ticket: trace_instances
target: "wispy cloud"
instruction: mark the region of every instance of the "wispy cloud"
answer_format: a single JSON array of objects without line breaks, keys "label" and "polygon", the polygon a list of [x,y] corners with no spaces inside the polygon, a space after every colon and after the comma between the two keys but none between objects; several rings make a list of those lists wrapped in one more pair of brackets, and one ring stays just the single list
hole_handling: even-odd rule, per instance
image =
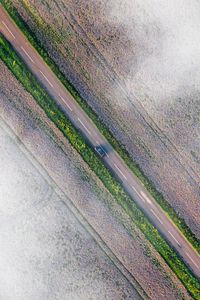
[{"label": "wispy cloud", "polygon": [[[126,84],[129,89],[139,93],[140,92],[160,101],[169,99],[168,97],[176,97],[178,93],[186,92],[186,89],[199,89],[200,83],[199,70],[200,66],[200,4],[198,1],[178,0],[171,0],[167,1],[163,0],[137,0],[133,1],[127,0],[109,0],[110,5],[107,13],[110,24],[126,27],[128,38],[134,42],[135,48],[134,54],[132,58],[130,71],[126,78]],[[137,60],[137,70],[135,73],[135,66]]]}]

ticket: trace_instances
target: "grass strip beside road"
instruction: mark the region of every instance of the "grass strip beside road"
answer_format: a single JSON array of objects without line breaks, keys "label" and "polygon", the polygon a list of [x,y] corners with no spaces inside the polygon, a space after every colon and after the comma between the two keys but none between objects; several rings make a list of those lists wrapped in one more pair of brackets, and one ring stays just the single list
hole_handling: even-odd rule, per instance
[{"label": "grass strip beside road", "polygon": [[84,160],[94,172],[101,180],[105,186],[131,218],[133,222],[137,225],[147,238],[154,246],[182,282],[188,291],[194,299],[200,299],[200,283],[174,250],[170,247],[157,230],[148,220],[143,213],[125,191],[122,186],[106,167],[90,146],[86,142],[82,135],[78,131],[54,101],[48,94],[15,51],[7,40],[0,34],[0,57],[28,92],[33,96],[36,101],[45,112],[47,116],[51,119],[82,157]]},{"label": "grass strip beside road", "polygon": [[0,1],[9,14],[30,42],[38,52],[51,69],[61,81],[68,90],[94,123],[109,142],[122,158],[126,163],[127,165],[140,180],[144,185],[145,187],[159,204],[166,213],[186,238],[196,250],[200,255],[200,241],[190,229],[185,222],[183,218],[180,218],[173,208],[166,200],[162,194],[158,192],[152,181],[148,179],[148,178],[137,163],[135,163],[125,148],[125,146],[120,143],[103,123],[98,116],[87,103],[78,93],[59,68],[51,58],[46,50],[27,25],[23,20],[14,6],[10,0],[0,0]]}]

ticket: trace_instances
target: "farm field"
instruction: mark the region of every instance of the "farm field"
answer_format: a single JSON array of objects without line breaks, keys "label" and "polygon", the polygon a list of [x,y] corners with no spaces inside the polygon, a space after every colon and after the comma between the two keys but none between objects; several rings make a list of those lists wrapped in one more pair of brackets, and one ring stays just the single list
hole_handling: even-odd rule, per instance
[{"label": "farm field", "polygon": [[[51,98],[40,85],[35,78],[30,72],[22,61],[3,36],[1,36],[0,41],[1,45],[0,50],[0,56],[3,62],[5,62],[8,67],[23,86],[34,98],[35,100],[44,111],[47,116],[62,133],[81,156],[83,159],[98,177],[114,197],[118,204],[120,204],[129,217],[132,222],[138,226],[145,236],[152,244],[156,250],[164,259],[185,286],[190,294],[196,299],[199,299],[199,294],[200,288],[198,279],[193,276],[187,267],[170,245],[168,245],[162,237],[149,222],[137,207],[132,200],[124,191],[120,183],[118,183],[84,140],[83,136],[73,127],[68,118],[64,116],[62,112]],[[109,221],[107,226],[109,227],[111,223],[109,215],[108,217]],[[114,231],[117,229],[114,226]],[[130,268],[130,263],[127,267]],[[104,222],[102,225],[105,226]]]},{"label": "farm field", "polygon": [[[16,284],[16,299],[26,298],[31,299],[44,298],[48,291],[47,284],[53,282],[56,286],[52,285],[53,299],[66,299],[63,294],[59,294],[61,287],[65,286],[63,293],[72,293],[69,299],[80,299],[80,295],[86,286],[91,299],[113,299],[126,299],[138,299],[134,290],[101,251],[93,240],[77,221],[69,210],[64,204],[74,203],[78,209],[90,223],[95,230],[118,257],[129,267],[131,272],[146,292],[154,299],[182,299],[184,294],[184,299],[190,299],[183,287],[174,276],[160,257],[128,219],[98,180],[91,172],[73,149],[47,118],[31,97],[14,78],[2,62],[0,68],[1,83],[0,90],[1,112],[1,148],[7,149],[8,156],[1,157],[5,174],[2,178],[9,178],[8,182],[21,189],[16,191],[9,188],[3,192],[2,199],[9,195],[9,203],[2,202],[5,216],[10,212],[16,222],[11,222],[10,231],[14,229],[19,235],[17,241],[14,233],[5,243],[5,249],[14,242],[21,241],[17,246],[15,253],[11,247],[7,253],[2,253],[1,257],[11,254],[24,269],[16,276],[22,280]],[[71,269],[62,263],[66,259],[72,268],[77,270],[77,275],[85,284],[73,288],[77,291],[68,289],[70,284],[63,279],[67,277],[73,287],[69,273]],[[36,290],[27,291],[23,286],[28,286],[36,278],[40,279],[39,294],[35,294]],[[37,156],[37,163],[29,162],[23,152],[23,143],[32,154]],[[55,283],[54,278],[57,274],[49,275],[48,270],[53,265],[61,277]],[[84,267],[91,264],[86,260],[89,252],[91,260],[99,263],[93,270]],[[8,135],[6,122],[16,132],[12,134],[12,140]],[[30,186],[30,195],[24,195],[24,180],[27,180],[26,186]],[[22,276],[30,267],[36,277]],[[65,196],[57,197],[57,184],[64,192]],[[26,167],[30,168],[30,164],[38,166],[40,162],[39,172],[35,167],[31,168],[31,173],[27,173]],[[54,184],[47,184],[46,171],[53,179]],[[40,250],[36,257],[32,258],[33,251]],[[4,282],[4,286],[8,286],[9,273]],[[103,288],[102,295],[92,294]],[[42,256],[40,247],[44,247],[46,255]],[[112,229],[118,237],[112,240]],[[13,265],[20,272],[18,267],[13,261],[7,260]],[[75,256],[70,256],[69,248],[75,252]],[[13,161],[17,169],[12,170]],[[13,176],[14,172],[19,172],[19,176]],[[25,259],[21,257],[21,252],[25,254]],[[14,178],[18,178],[18,182],[13,182]],[[3,231],[1,237],[8,234]],[[69,224],[73,223],[73,231]],[[35,242],[30,244],[29,238]],[[87,249],[88,243],[92,248]],[[22,195],[19,199],[15,195]],[[110,214],[114,210],[115,216]],[[108,235],[108,222],[110,231]],[[23,240],[26,235],[28,240]],[[104,279],[101,286],[101,278]],[[23,223],[23,228],[19,225]],[[77,233],[73,232],[77,228]],[[38,272],[38,262],[40,267]],[[112,277],[116,278],[116,283]],[[21,294],[27,292],[31,294]]]},{"label": "farm field", "polygon": [[[182,25],[181,18],[185,9],[179,10],[181,3],[187,8],[187,1],[176,1],[173,7],[174,15],[170,18],[171,1],[163,8],[159,7],[161,15],[146,4],[136,1],[130,8],[130,1],[116,1],[75,1],[22,1],[12,0],[22,17],[35,32],[40,41],[43,41],[50,55],[75,86],[114,134],[126,147],[129,152],[174,208],[179,215],[184,218],[194,233],[199,237],[200,228],[199,215],[199,144],[198,140],[199,124],[198,77],[196,73],[195,63],[198,64],[197,42],[195,47],[189,40],[191,35],[188,29],[195,32],[196,16],[190,7],[184,19],[185,25],[181,27],[187,34],[181,45],[181,38],[184,32],[178,32],[178,25],[173,23],[174,18]],[[182,62],[187,54],[188,67]],[[174,44],[173,53],[170,53],[169,46]],[[191,45],[187,52],[184,42]],[[164,20],[169,20],[169,26],[165,24]],[[123,9],[123,19],[119,13]],[[187,77],[191,79],[188,83]]]}]

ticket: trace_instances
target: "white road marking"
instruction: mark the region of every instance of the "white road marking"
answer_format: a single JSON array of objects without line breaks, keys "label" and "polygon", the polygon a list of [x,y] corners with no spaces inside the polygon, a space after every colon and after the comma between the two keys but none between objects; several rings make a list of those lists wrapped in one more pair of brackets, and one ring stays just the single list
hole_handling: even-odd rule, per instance
[{"label": "white road marking", "polygon": [[59,94],[59,96],[63,101],[69,109],[71,112],[72,110],[72,108],[70,106],[63,97]]},{"label": "white road marking", "polygon": [[199,269],[199,267],[192,258],[189,253],[186,252],[186,254],[195,266]]},{"label": "white road marking", "polygon": [[15,40],[15,36],[14,35],[4,21],[2,21],[3,24],[11,35],[12,35],[12,36]]},{"label": "white road marking", "polygon": [[141,196],[137,190],[136,190],[134,186],[132,186],[132,188],[137,194],[140,198],[141,200],[142,198],[143,203],[145,201]]},{"label": "white road marking", "polygon": [[180,245],[178,241],[170,231],[167,232],[171,235],[171,236],[176,242],[176,243]]},{"label": "white road marking", "polygon": [[158,215],[157,215],[153,209],[150,209],[151,211],[154,215],[159,221],[162,225],[163,223],[161,219],[160,219]]},{"label": "white road marking", "polygon": [[80,119],[79,117],[78,120],[89,134],[91,135],[91,132],[90,131]]},{"label": "white road marking", "polygon": [[127,180],[127,178],[119,168],[114,162],[114,164],[115,168],[119,171],[122,176]]},{"label": "white road marking", "polygon": [[49,84],[52,88],[53,87],[52,83],[51,83],[44,73],[40,70],[39,72],[40,72]]},{"label": "white road marking", "polygon": [[139,192],[141,193],[141,196],[145,199],[147,203],[152,204],[152,202],[151,201],[143,191]]},{"label": "white road marking", "polygon": [[32,62],[35,63],[33,60],[24,48],[21,46],[21,48],[23,51]]}]

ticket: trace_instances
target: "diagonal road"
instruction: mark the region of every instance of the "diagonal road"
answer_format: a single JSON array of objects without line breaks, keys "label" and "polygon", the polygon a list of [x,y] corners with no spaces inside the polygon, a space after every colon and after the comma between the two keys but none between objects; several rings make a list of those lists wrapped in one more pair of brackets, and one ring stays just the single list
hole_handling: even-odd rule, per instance
[{"label": "diagonal road", "polygon": [[0,31],[7,39],[22,58],[33,73],[53,98],[62,108],[75,127],[81,131],[90,143],[92,147],[99,147],[100,151],[105,154],[102,158],[108,167],[122,183],[125,189],[138,205],[145,214],[164,237],[180,255],[196,276],[200,278],[200,257],[190,244],[184,237],[178,229],[170,220],[161,208],[142,185],[137,178],[128,167],[104,137],[71,95],[41,58],[37,52],[31,45],[23,34],[12,21],[0,4]]}]

